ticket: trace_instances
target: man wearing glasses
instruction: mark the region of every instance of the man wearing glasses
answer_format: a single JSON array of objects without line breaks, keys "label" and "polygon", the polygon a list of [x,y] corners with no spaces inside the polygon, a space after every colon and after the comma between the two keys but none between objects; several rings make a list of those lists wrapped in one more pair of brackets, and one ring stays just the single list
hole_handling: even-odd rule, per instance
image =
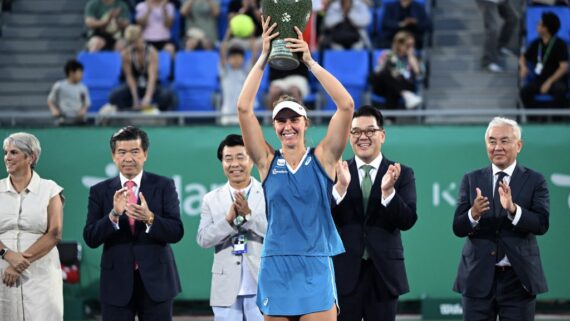
[{"label": "man wearing glasses", "polygon": [[403,256],[403,247],[399,231],[410,229],[417,221],[415,179],[412,169],[384,158],[381,152],[381,148],[386,136],[383,126],[383,116],[379,110],[371,106],[363,106],[354,113],[351,131],[350,144],[355,155],[354,159],[340,163],[337,168],[337,183],[333,189],[334,204],[332,210],[334,220],[347,252],[333,258],[340,306],[339,321],[352,320],[395,320],[398,296],[409,291]]}]

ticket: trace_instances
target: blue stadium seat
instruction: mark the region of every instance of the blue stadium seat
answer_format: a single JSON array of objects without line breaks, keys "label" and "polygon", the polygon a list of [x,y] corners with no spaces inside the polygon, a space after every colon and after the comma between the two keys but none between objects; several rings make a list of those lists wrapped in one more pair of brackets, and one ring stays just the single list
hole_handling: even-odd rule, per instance
[{"label": "blue stadium seat", "polygon": [[[367,85],[367,81],[369,70],[369,55],[368,51],[362,50],[325,50],[323,54],[323,67],[336,77],[342,83],[352,96],[356,107],[360,106],[362,101],[362,94],[366,91]],[[324,94],[326,98],[323,110],[335,110],[336,107],[328,95]]]},{"label": "blue stadium seat", "polygon": [[96,53],[80,52],[77,58],[84,66],[84,73],[83,82],[88,87],[92,103],[89,109],[90,112],[97,112],[108,100],[108,95],[112,89],[119,85],[119,79],[121,72],[121,57],[119,53],[115,52],[100,52]]},{"label": "blue stadium seat", "polygon": [[570,43],[570,7],[557,7],[549,6],[547,7],[528,7],[527,12],[526,22],[527,36],[527,44],[535,40],[538,36],[536,28],[541,18],[542,13],[546,11],[550,11],[554,13],[559,17],[561,25],[559,30],[557,36],[564,40],[568,43]]},{"label": "blue stadium seat", "polygon": [[158,53],[158,79],[162,86],[167,85],[168,85],[170,80],[172,67],[172,61],[171,56],[169,52],[163,50]]},{"label": "blue stadium seat", "polygon": [[176,55],[174,73],[174,87],[178,94],[179,100],[179,110],[206,111],[211,111],[215,110],[214,101],[214,96],[219,90],[218,71],[219,53],[215,51],[193,51],[191,52],[178,52]]}]

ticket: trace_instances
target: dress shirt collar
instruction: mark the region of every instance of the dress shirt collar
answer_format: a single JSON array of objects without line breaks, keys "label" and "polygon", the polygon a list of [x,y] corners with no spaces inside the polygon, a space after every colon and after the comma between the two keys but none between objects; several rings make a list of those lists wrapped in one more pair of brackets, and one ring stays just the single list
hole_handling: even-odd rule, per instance
[{"label": "dress shirt collar", "polygon": [[379,154],[373,161],[368,164],[367,164],[357,156],[355,154],[355,160],[357,168],[360,172],[362,165],[371,165],[373,168],[373,170],[378,170],[382,161],[383,157],[382,153],[379,153]]},{"label": "dress shirt collar", "polygon": [[[143,172],[142,170],[139,174],[132,179],[127,179],[121,172],[119,175],[122,188],[123,187],[124,187],[126,182],[130,180],[136,183],[136,188],[140,188]],[[136,189],[135,190],[136,192]]]},{"label": "dress shirt collar", "polygon": [[253,179],[254,178],[250,177],[250,182],[247,187],[243,188],[245,189],[238,190],[232,187],[229,182],[227,184],[229,189],[231,193],[231,195],[233,195],[237,192],[240,191],[246,195],[247,195],[251,188],[253,184]]},{"label": "dress shirt collar", "polygon": [[512,176],[517,164],[516,159],[512,164],[505,169],[503,170],[499,169],[496,165],[492,164],[493,178],[494,180],[495,178],[497,173],[501,171],[502,171],[507,174],[509,178],[512,177]]},{"label": "dress shirt collar", "polygon": [[[24,190],[29,192],[36,193],[39,191],[40,179],[39,175],[34,171],[32,171],[32,177],[29,184],[28,185]],[[12,192],[17,194],[16,190],[14,188],[11,183],[10,176],[6,177],[5,182],[6,182],[4,186],[0,186],[0,192]]]}]

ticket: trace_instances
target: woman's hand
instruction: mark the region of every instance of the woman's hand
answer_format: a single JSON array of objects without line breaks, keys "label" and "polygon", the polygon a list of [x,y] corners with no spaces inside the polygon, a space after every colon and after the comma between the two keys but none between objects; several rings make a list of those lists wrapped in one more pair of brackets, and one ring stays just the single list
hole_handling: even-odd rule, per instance
[{"label": "woman's hand", "polygon": [[8,287],[10,287],[15,286],[17,281],[20,277],[20,273],[15,269],[11,266],[9,266],[9,267],[5,269],[4,274],[2,277],[2,282]]},{"label": "woman's hand", "polygon": [[276,23],[270,24],[271,20],[271,16],[264,17],[262,14],[261,18],[263,31],[262,36],[262,50],[261,54],[263,57],[267,57],[270,51],[271,47],[271,41],[279,35],[279,31],[274,33],[274,31],[277,25]]},{"label": "woman's hand", "polygon": [[309,66],[312,60],[313,60],[309,48],[308,44],[304,41],[302,33],[300,29],[296,25],[294,28],[297,34],[297,38],[288,38],[284,39],[287,43],[286,47],[290,49],[291,52],[299,52],[303,54],[301,58],[304,63]]},{"label": "woman's hand", "polygon": [[29,267],[30,263],[30,261],[21,253],[12,251],[8,251],[5,255],[5,259],[16,272],[20,273],[22,272]]}]

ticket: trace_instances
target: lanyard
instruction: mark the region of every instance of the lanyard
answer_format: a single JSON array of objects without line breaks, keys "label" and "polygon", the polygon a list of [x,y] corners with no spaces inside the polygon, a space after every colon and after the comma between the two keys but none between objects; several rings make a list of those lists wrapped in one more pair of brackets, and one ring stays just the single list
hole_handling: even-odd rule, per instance
[{"label": "lanyard", "polygon": [[537,59],[537,63],[541,63],[544,65],[546,62],[548,58],[554,43],[556,37],[553,36],[549,41],[544,56],[542,56],[542,49],[543,45],[541,40],[539,43],[539,45]]},{"label": "lanyard", "polygon": [[[247,191],[245,194],[245,199],[247,200],[251,191],[252,187],[252,185]],[[234,196],[233,195],[232,190],[230,187],[229,192],[230,196],[233,204],[234,201],[235,202]]]}]

